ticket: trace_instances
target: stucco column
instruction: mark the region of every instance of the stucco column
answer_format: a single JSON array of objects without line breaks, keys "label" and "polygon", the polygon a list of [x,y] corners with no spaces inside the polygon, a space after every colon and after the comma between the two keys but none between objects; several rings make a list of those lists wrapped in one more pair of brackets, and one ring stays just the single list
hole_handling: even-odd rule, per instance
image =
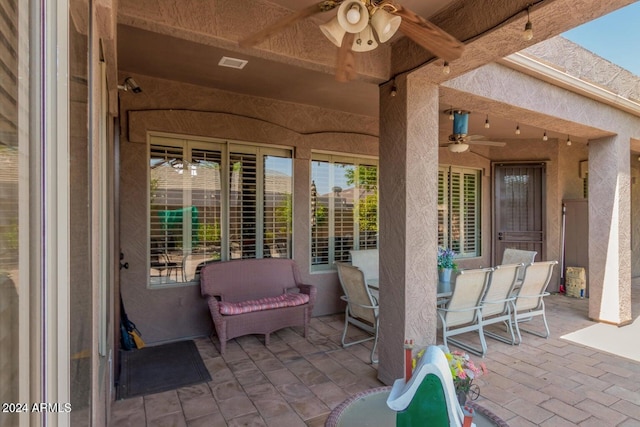
[{"label": "stucco column", "polygon": [[620,325],[631,322],[631,277],[630,238],[631,234],[630,213],[630,165],[629,136],[618,135],[589,142],[589,274],[589,317],[595,320]]},{"label": "stucco column", "polygon": [[437,243],[437,190],[438,142],[438,87],[424,79],[410,76],[396,79],[397,95],[391,96],[391,83],[382,87],[380,93],[380,140],[379,151],[380,173],[380,314],[379,379],[387,384],[403,376],[403,345],[405,338],[413,339],[418,347],[436,343]]}]

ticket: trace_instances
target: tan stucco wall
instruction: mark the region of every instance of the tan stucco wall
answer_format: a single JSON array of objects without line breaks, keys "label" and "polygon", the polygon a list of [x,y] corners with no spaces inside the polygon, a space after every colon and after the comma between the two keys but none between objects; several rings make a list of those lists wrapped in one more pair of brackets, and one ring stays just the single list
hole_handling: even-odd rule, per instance
[{"label": "tan stucco wall", "polygon": [[[302,105],[252,97],[135,75],[136,82],[144,89],[141,94],[121,93],[122,138],[121,147],[121,247],[130,268],[121,272],[121,288],[128,314],[142,332],[146,342],[153,343],[206,334],[211,331],[212,325],[198,286],[187,286],[168,289],[148,289],[147,248],[147,196],[148,189],[146,131],[155,131],[203,137],[214,137],[249,142],[270,143],[294,147],[294,212],[308,212],[311,150],[342,152],[347,149],[352,153],[377,157],[377,119],[359,116]],[[309,270],[309,220],[305,215],[296,215],[294,219],[294,258],[298,263],[304,281],[318,286],[318,298],[314,315],[333,313],[341,310],[339,285],[335,272],[311,274]]]}]

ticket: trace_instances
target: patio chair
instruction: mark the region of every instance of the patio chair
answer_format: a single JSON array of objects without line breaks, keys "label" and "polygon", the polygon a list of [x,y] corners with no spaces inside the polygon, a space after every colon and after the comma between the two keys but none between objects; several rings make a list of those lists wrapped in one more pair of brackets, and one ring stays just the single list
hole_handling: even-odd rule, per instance
[{"label": "patio chair", "polygon": [[365,277],[365,282],[372,280],[377,280],[379,277],[379,249],[366,249],[364,250],[351,250],[350,253],[352,265],[359,268],[363,273]]},{"label": "patio chair", "polygon": [[[368,286],[366,285],[363,272],[358,268],[343,262],[336,262],[339,279],[345,295],[340,298],[348,303],[345,312],[345,324],[341,343],[345,347],[372,340],[374,341],[370,357],[372,363],[377,363],[378,361],[375,355],[378,340],[379,312],[379,307],[377,302],[373,297]],[[374,335],[360,340],[348,342],[346,341],[348,330],[350,324],[354,325],[363,330]]]},{"label": "patio chair", "polygon": [[[550,334],[546,318],[544,301],[544,297],[550,295],[546,290],[549,283],[555,266],[559,262],[555,261],[536,262],[526,266],[523,283],[516,292],[516,298],[514,303],[515,309],[513,315],[513,320],[518,338],[518,343],[522,342],[521,331],[533,334],[547,339]],[[519,325],[522,322],[529,321],[536,316],[541,316],[543,321],[545,333],[521,328]]]},{"label": "patio chair", "polygon": [[[484,358],[487,349],[483,331],[481,300],[489,283],[493,268],[462,270],[456,278],[455,286],[451,296],[444,306],[437,309],[438,314],[442,322],[443,344],[448,347],[448,341],[459,347]],[[477,330],[482,348],[478,348],[449,337]]]},{"label": "patio chair", "polygon": [[[504,265],[517,264],[521,263],[526,266],[530,264],[535,262],[535,258],[537,254],[537,251],[522,250],[520,249],[506,248],[503,253],[502,261],[501,261],[500,265]],[[518,276],[518,285],[522,282],[524,275],[524,269],[520,269]]]},{"label": "patio chair", "polygon": [[[489,285],[482,300],[482,316],[481,320],[484,334],[490,337],[514,346],[517,342],[514,333],[512,322],[513,305],[515,298],[513,294],[519,271],[524,269],[524,264],[517,264],[501,265],[496,267],[491,275],[491,280]],[[510,335],[511,339],[488,330],[485,327],[497,323],[504,323],[506,327],[506,332]]]},{"label": "patio chair", "polygon": [[178,281],[178,270],[180,267],[178,263],[170,260],[168,255],[166,251],[162,249],[156,248],[152,248],[150,252],[150,265],[151,269],[158,270],[158,277],[163,277],[163,272],[167,272],[165,278],[170,279],[174,271],[176,276],[176,281]]}]

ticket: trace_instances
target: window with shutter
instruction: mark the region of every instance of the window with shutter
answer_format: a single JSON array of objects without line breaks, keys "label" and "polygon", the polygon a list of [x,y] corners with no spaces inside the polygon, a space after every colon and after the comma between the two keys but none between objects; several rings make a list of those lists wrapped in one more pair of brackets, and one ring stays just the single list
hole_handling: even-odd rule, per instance
[{"label": "window with shutter", "polygon": [[149,273],[151,286],[164,286],[197,281],[199,271],[205,263],[238,258],[290,257],[292,236],[291,215],[292,160],[291,150],[234,143],[190,140],[151,135],[149,148],[150,170],[149,217]]},{"label": "window with shutter", "polygon": [[449,233],[449,205],[448,172],[448,168],[439,167],[438,172],[438,245],[442,247],[448,247]]},{"label": "window with shutter", "polygon": [[335,261],[350,261],[349,251],[355,248],[362,249],[377,248],[378,236],[378,198],[377,165],[373,160],[348,158],[320,153],[314,153],[312,157],[311,208],[311,258],[312,270],[330,269]]},{"label": "window with shutter", "polygon": [[480,171],[473,169],[450,167],[440,167],[438,171],[438,225],[439,229],[438,240],[439,246],[448,247],[454,250],[459,258],[480,256]]},{"label": "window with shutter", "polygon": [[257,169],[255,153],[230,153],[229,217],[230,249],[229,258],[233,259],[250,258],[256,258],[257,186]]},{"label": "window with shutter", "polygon": [[264,195],[263,199],[264,219],[264,257],[290,258],[292,251],[292,183],[291,176],[285,172],[292,170],[292,159],[273,155],[267,155],[263,157],[264,167]]}]

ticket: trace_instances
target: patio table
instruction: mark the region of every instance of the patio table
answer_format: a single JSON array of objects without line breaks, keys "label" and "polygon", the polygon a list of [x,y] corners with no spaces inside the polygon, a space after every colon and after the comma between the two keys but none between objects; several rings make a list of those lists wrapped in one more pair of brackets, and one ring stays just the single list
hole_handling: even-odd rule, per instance
[{"label": "patio table", "polygon": [[[438,285],[437,297],[438,305],[442,301],[450,297],[452,293],[451,288],[451,284],[448,282],[439,282]],[[366,281],[367,286],[371,289],[371,293],[378,299],[379,293],[379,279],[370,279]]]},{"label": "patio table", "polygon": [[[387,386],[371,389],[355,394],[336,407],[330,414],[325,423],[325,427],[392,427],[396,425],[396,412],[389,408],[386,403],[388,397],[392,387]],[[489,410],[474,402],[468,402],[468,405],[474,409],[474,416],[473,421],[477,427],[486,427],[491,426],[504,427],[508,427],[507,423]]]}]

